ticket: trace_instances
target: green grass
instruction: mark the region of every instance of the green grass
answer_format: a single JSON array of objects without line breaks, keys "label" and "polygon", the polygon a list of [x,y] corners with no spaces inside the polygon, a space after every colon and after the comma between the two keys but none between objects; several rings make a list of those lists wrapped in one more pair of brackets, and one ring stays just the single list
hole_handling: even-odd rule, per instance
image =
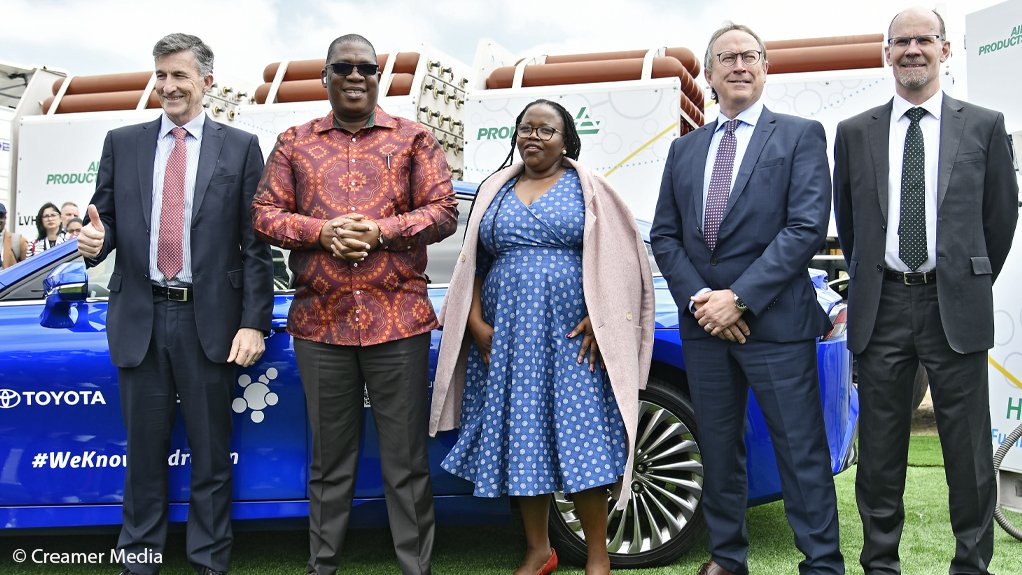
[{"label": "green grass", "polygon": [[[901,547],[903,575],[939,575],[945,573],[955,548],[948,520],[947,492],[938,440],[932,436],[912,437],[906,495],[906,525]],[[524,545],[520,527],[513,523],[504,526],[438,527],[435,551],[434,571],[439,574],[507,575],[516,565]],[[232,573],[251,575],[301,574],[307,557],[308,539],[304,529],[285,531],[239,531],[236,535]],[[115,534],[87,535],[8,536],[0,538],[0,574],[15,575],[44,573],[85,575],[117,573],[116,565],[16,565],[11,558],[14,550],[42,548],[49,552],[98,552],[107,554],[116,540]],[[780,502],[749,509],[747,516],[751,542],[750,565],[752,573],[769,575],[795,573],[801,556],[795,548]],[[341,573],[355,575],[398,575],[387,530],[357,530],[350,532],[344,554],[345,563]],[[858,565],[858,553],[862,542],[861,527],[854,500],[854,468],[836,477],[843,550],[849,574],[863,573]],[[995,555],[991,570],[999,575],[1022,573],[1022,543],[995,526]],[[705,558],[705,541],[675,564],[663,568],[628,571],[637,575],[693,575]],[[170,536],[163,573],[169,575],[193,573],[184,562],[183,534],[177,533]],[[582,574],[578,568],[561,568],[556,573]],[[1015,525],[1022,526],[1022,514],[1009,514]]]}]

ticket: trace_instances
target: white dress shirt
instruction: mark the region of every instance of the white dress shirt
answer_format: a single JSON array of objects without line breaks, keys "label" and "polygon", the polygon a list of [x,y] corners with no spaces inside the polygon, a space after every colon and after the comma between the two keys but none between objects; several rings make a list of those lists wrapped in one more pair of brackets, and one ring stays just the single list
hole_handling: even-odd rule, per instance
[{"label": "white dress shirt", "polygon": [[190,235],[195,184],[202,136],[206,114],[201,113],[183,126],[187,132],[185,139],[187,154],[187,166],[185,179],[182,269],[169,283],[157,266],[157,257],[160,223],[163,199],[164,176],[167,162],[175,143],[175,137],[169,132],[177,126],[164,112],[157,142],[156,156],[154,161],[149,259],[149,269],[151,281],[156,284],[180,286],[192,284],[192,279]]},{"label": "white dress shirt", "polygon": [[[911,121],[905,113],[915,105],[896,94],[893,100],[890,129],[889,150],[888,214],[887,219],[885,264],[888,268],[904,272],[911,271],[899,257],[899,236],[901,201],[901,186],[905,140]],[[924,272],[935,269],[936,253],[937,181],[939,152],[940,122],[943,92],[939,91],[919,106],[928,112],[919,121],[924,141],[925,175],[925,205],[927,260],[915,271]]]}]

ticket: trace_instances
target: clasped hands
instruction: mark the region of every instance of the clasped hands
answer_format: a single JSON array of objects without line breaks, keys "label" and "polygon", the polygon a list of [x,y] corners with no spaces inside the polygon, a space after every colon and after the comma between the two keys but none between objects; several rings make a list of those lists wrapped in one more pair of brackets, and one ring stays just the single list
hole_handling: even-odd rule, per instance
[{"label": "clasped hands", "polygon": [[704,292],[690,298],[693,303],[694,315],[700,326],[712,336],[727,341],[745,344],[747,336],[751,333],[746,323],[742,317],[743,313],[735,305],[734,292],[728,289]]},{"label": "clasped hands", "polygon": [[351,262],[363,262],[371,249],[378,248],[381,243],[381,231],[378,224],[374,221],[361,214],[354,213],[335,218],[325,223],[320,231],[319,242],[322,248],[336,258],[344,259]]}]

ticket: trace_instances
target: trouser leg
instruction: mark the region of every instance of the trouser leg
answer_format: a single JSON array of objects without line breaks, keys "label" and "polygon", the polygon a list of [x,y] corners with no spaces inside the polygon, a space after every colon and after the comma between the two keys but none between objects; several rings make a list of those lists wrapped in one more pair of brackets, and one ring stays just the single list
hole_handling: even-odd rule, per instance
[{"label": "trouser leg", "polygon": [[322,575],[332,575],[337,572],[350,514],[357,471],[363,404],[363,384],[357,347],[331,345],[294,339],[295,352],[305,394],[311,434],[312,452],[309,482],[310,557],[307,570]]},{"label": "trouser leg", "polygon": [[430,334],[426,333],[408,338],[362,348],[360,364],[365,378],[378,434],[388,516],[398,562],[405,575],[428,575],[431,571],[431,559],[434,536],[434,513],[427,445],[427,396]]}]

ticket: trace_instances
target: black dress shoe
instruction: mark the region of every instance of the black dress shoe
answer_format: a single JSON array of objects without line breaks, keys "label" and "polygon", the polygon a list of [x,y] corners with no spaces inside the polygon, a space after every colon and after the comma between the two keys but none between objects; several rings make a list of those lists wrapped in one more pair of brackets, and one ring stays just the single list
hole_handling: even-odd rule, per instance
[{"label": "black dress shoe", "polygon": [[734,575],[732,572],[728,571],[712,560],[710,560],[702,565],[697,575]]},{"label": "black dress shoe", "polygon": [[197,575],[227,575],[226,571],[216,571],[211,569],[207,567],[197,567],[196,570]]},{"label": "black dress shoe", "polygon": [[136,575],[135,573],[131,571],[127,568],[123,568],[122,571],[120,571],[119,575]]}]

